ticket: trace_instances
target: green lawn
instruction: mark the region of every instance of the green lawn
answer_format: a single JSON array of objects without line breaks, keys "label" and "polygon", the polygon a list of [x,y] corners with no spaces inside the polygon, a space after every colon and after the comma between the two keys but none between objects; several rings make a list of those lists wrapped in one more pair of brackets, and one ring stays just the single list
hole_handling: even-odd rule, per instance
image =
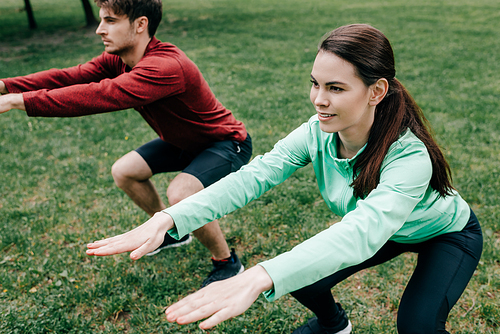
[{"label": "green lawn", "polygon": [[[500,329],[500,74],[500,5],[497,0],[414,1],[262,0],[165,0],[164,19],[156,36],[179,46],[195,61],[221,102],[246,124],[253,138],[255,156],[272,148],[273,144],[315,113],[309,101],[309,76],[317,44],[324,33],[347,23],[369,23],[382,30],[393,43],[399,77],[424,110],[451,165],[456,187],[477,213],[485,234],[484,254],[474,277],[451,313],[447,328],[452,333],[498,333]],[[133,262],[125,255],[94,259],[85,255],[86,242],[128,231],[148,218],[114,184],[109,170],[116,159],[156,136],[136,112],[130,110],[75,119],[28,118],[23,111],[12,111],[0,116],[0,333],[201,333],[196,324],[182,327],[166,322],[163,312],[166,306],[196,289],[211,268],[208,251],[196,241],[187,246]],[[103,51],[102,43],[92,30],[82,28],[85,22],[80,0],[32,0],[39,29],[29,31],[22,0],[2,0],[0,4],[0,78],[26,74],[48,68],[71,66],[89,60]],[[247,267],[285,251],[338,220],[322,203],[311,168],[305,168],[258,200],[220,221],[230,246],[235,248]],[[361,272],[335,288],[333,292],[349,314],[356,333],[396,333],[395,318],[400,297],[417,258],[407,254],[374,269]],[[215,328],[211,333],[289,333],[312,315],[288,295],[271,304],[261,297],[246,313]],[[172,175],[159,175],[153,179],[163,195]]]}]

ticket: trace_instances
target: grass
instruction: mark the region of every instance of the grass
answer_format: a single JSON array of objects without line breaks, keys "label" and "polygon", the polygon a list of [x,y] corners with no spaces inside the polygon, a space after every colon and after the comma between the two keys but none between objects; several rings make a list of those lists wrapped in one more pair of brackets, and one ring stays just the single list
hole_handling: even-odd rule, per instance
[{"label": "grass", "polygon": [[[171,0],[164,3],[164,19],[156,36],[177,45],[195,61],[219,99],[246,125],[253,138],[255,155],[271,149],[274,143],[310,117],[313,111],[308,99],[309,77],[317,43],[325,32],[347,23],[370,23],[385,32],[393,44],[399,79],[406,85],[433,124],[436,135],[452,167],[456,186],[477,213],[485,233],[484,255],[470,284],[448,318],[447,330],[454,333],[498,333],[500,326],[500,208],[498,203],[500,188],[500,100],[499,58],[500,8],[497,0],[410,1],[287,1]],[[12,111],[0,116],[0,169],[3,179],[0,185],[0,333],[202,333],[195,324],[182,327],[167,322],[163,316],[164,307],[195,290],[210,269],[208,252],[198,243],[134,262],[125,255],[93,259],[84,254],[86,242],[124,232],[148,219],[114,184],[109,169],[117,158],[156,136],[134,110],[73,119],[28,118],[24,112]],[[91,59],[103,50],[99,37],[84,27],[84,17],[80,1],[40,0],[32,3],[39,28],[30,32],[21,0],[2,0],[0,7],[0,79],[50,68],[71,66]],[[306,167],[258,200],[220,221],[230,246],[235,247],[247,267],[283,252],[338,220],[321,201],[312,170]],[[376,268],[359,273],[332,290],[351,317],[355,333],[396,333],[395,320],[399,299],[417,258],[409,253]],[[272,304],[261,298],[241,316],[217,326],[211,333],[289,333],[311,315],[292,298],[287,296]],[[162,195],[173,175],[156,175],[154,181]]]}]

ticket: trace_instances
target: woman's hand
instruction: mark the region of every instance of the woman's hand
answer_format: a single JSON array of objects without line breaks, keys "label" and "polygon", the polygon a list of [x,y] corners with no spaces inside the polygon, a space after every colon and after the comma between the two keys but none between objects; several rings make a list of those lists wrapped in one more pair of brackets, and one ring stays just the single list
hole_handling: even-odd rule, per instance
[{"label": "woman's hand", "polygon": [[241,274],[222,281],[215,282],[203,288],[197,292],[168,307],[166,313],[168,322],[176,322],[179,324],[187,324],[209,317],[198,326],[202,329],[208,329],[228,319],[241,314],[249,308],[263,291],[267,291],[273,287],[272,280],[263,267],[258,265],[247,270]]},{"label": "woman's hand", "polygon": [[155,215],[143,224],[132,230],[123,234],[91,243],[87,245],[88,249],[86,252],[88,255],[103,256],[118,254],[125,252],[132,252],[130,255],[131,259],[136,260],[148,253],[158,248],[163,242],[165,234],[175,226],[171,216],[162,212],[157,212]]}]

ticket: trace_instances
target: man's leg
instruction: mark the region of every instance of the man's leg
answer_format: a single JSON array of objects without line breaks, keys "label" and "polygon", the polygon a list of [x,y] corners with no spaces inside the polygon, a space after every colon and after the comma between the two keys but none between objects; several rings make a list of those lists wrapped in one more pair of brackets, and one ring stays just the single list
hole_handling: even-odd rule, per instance
[{"label": "man's leg", "polygon": [[[195,236],[211,253],[215,260],[222,260],[230,257],[230,251],[226,241],[217,220],[207,224],[194,232],[193,233]],[[204,187],[200,180],[190,174],[184,173],[180,173],[171,182],[167,189],[167,197],[170,205],[173,205],[203,189]]]},{"label": "man's leg", "polygon": [[[117,161],[112,168],[112,173],[117,185],[127,193],[137,205],[151,215],[166,208],[155,188],[149,179],[153,174],[183,170],[172,181],[167,189],[167,197],[171,206],[203,189],[228,174],[238,169],[249,160],[252,152],[251,138],[249,137],[242,143],[227,141],[215,143],[208,149],[196,154],[180,150],[158,138],[129,153]],[[213,270],[204,281],[202,287],[215,281],[225,279],[242,272],[244,268],[234,251],[230,251],[223,234],[217,221],[214,221],[193,232],[200,241],[212,254]],[[188,235],[179,241],[174,239],[167,234],[163,244],[156,250],[147,255],[153,255],[168,247],[176,247],[189,242],[192,238]]]},{"label": "man's leg", "polygon": [[[112,175],[118,187],[124,191],[138,206],[151,216],[160,211],[166,208],[153,184],[150,179],[153,173],[150,167],[144,158],[137,151],[131,151],[115,162],[112,168]],[[163,244],[158,249],[146,255],[153,255],[166,248],[174,247],[178,247],[191,242],[192,238],[189,234],[180,240],[176,240],[168,235],[166,235]]]},{"label": "man's leg", "polygon": [[151,216],[152,216],[157,212],[166,208],[150,179],[153,174],[149,166],[140,154],[135,151],[131,151],[116,161],[112,168],[112,175],[117,186],[125,192],[137,205]]},{"label": "man's leg", "polygon": [[[237,170],[250,159],[252,151],[251,139],[249,135],[243,143],[238,143],[231,141],[218,142],[214,144],[194,157],[190,164],[172,181],[167,191],[167,195],[170,203],[175,203],[209,186],[228,174]],[[213,269],[201,285],[203,287],[213,282],[223,280],[243,272],[244,268],[234,250],[230,251],[217,221],[214,221],[193,232],[196,237],[210,250],[213,256],[212,261],[213,265]]]},{"label": "man's leg", "polygon": [[[152,216],[157,212],[166,208],[153,184],[150,179],[154,175],[149,166],[140,154],[135,151],[131,151],[116,161],[112,168],[112,175],[118,187],[124,191],[138,206]],[[225,259],[231,256],[229,248],[223,234],[217,221],[214,221],[193,232],[195,236],[211,253],[215,260],[220,260]],[[170,205],[173,205],[204,188],[203,184],[195,176],[185,173],[181,173],[172,180],[167,189],[167,197]]]}]

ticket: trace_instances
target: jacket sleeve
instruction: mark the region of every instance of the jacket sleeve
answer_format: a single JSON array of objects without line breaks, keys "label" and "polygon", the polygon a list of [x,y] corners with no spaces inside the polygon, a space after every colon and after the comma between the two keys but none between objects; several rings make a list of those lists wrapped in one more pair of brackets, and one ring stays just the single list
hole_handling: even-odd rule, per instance
[{"label": "jacket sleeve", "polygon": [[196,229],[235,210],[244,206],[251,201],[257,198],[270,189],[286,180],[296,170],[308,164],[310,160],[306,145],[303,139],[303,126],[294,131],[284,139],[278,142],[270,152],[255,158],[247,165],[203,190],[187,198],[164,211],[173,217],[175,228],[168,232],[174,237],[179,238]]},{"label": "jacket sleeve", "polygon": [[272,278],[274,285],[273,289],[264,293],[267,299],[272,301],[283,295],[312,284],[344,268],[358,264],[372,257],[403,225],[415,207],[423,197],[427,190],[432,172],[430,160],[425,147],[404,148],[395,147],[386,159],[382,167],[380,184],[364,199],[358,201],[355,209],[344,216],[342,220],[293,248],[293,249],[270,260],[260,263]]}]

